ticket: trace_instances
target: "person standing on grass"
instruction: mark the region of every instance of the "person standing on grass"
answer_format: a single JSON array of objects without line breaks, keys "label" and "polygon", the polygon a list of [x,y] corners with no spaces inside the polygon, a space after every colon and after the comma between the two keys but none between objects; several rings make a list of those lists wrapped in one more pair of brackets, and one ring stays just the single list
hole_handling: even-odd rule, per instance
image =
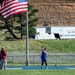
[{"label": "person standing on grass", "polygon": [[47,53],[47,49],[45,47],[42,51],[41,56],[41,62],[42,60],[41,66],[43,66],[44,62],[47,67],[47,58],[48,54]]},{"label": "person standing on grass", "polygon": [[1,65],[3,70],[5,70],[7,65],[7,53],[4,47],[2,47],[1,54]]}]

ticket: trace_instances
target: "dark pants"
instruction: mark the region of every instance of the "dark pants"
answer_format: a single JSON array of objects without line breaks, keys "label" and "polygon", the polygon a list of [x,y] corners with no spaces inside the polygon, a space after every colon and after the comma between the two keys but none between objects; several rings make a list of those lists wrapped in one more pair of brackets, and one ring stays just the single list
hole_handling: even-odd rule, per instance
[{"label": "dark pants", "polygon": [[47,65],[47,61],[46,60],[44,61],[43,60],[41,65],[42,67],[45,62],[46,67]]}]

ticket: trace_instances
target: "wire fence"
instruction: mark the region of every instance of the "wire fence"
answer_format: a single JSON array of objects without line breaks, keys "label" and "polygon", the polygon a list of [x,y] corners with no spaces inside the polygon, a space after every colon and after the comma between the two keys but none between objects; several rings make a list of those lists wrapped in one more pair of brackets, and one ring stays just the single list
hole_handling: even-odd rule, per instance
[{"label": "wire fence", "polygon": [[[73,54],[49,54],[47,58],[47,61],[48,65],[75,65],[75,55]],[[20,65],[25,65],[26,63],[26,57],[27,56],[23,55],[18,56],[20,55],[15,56],[17,55],[11,56],[13,55],[9,56],[8,55],[7,62],[8,60],[8,65],[13,65],[11,66]],[[41,55],[35,54],[33,55],[29,55],[29,65],[41,65]]]}]

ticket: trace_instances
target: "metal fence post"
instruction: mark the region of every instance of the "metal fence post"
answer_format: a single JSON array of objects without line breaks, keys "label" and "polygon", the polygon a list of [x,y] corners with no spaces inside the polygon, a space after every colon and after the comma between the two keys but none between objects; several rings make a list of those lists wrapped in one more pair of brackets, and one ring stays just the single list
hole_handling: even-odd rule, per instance
[{"label": "metal fence post", "polygon": [[12,67],[13,65],[13,55],[12,57]]}]

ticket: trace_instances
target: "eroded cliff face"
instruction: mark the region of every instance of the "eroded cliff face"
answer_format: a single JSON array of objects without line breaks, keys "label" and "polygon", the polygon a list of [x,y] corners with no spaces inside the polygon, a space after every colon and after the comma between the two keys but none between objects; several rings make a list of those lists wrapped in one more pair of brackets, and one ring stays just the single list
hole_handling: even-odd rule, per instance
[{"label": "eroded cliff face", "polygon": [[37,26],[41,25],[40,26],[48,25],[53,26],[75,26],[75,3],[73,2],[57,2],[43,1],[45,2],[39,1],[33,1],[35,2],[31,1],[29,3],[34,6],[34,8],[38,9],[39,11],[35,16],[39,17],[39,20],[37,24],[39,25]]}]

